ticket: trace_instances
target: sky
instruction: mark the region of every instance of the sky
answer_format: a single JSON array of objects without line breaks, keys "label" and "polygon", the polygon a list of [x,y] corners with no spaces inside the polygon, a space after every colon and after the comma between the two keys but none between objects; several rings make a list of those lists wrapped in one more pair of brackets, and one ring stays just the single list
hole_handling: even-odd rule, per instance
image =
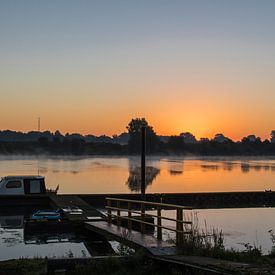
[{"label": "sky", "polygon": [[0,129],[7,129],[25,131],[36,130],[38,117],[41,117],[41,130],[68,132],[78,132],[84,134],[118,134],[126,130],[126,126],[131,119],[137,117],[145,117],[159,135],[174,135],[187,131],[191,132],[197,137],[212,137],[217,133],[222,133],[236,140],[253,133],[266,139],[275,126],[275,0],[127,0],[46,0],[0,0]]}]

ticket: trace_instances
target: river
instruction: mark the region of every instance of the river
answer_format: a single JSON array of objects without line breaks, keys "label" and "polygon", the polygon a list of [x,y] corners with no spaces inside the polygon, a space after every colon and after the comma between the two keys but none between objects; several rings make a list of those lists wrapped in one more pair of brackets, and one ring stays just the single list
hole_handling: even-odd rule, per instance
[{"label": "river", "polygon": [[[217,192],[240,191],[254,191],[275,190],[275,158],[221,157],[148,157],[146,172],[146,192],[151,193],[164,192],[168,193],[185,192]],[[13,175],[39,174],[46,177],[47,188],[54,188],[59,185],[59,194],[102,193],[124,193],[139,192],[140,159],[136,157],[90,157],[80,158],[68,156],[56,157],[10,156],[1,156],[0,161],[0,176]],[[202,209],[192,211],[197,215],[200,229],[204,229],[206,222],[208,229],[215,228],[223,231],[226,246],[238,249],[244,249],[244,242],[261,247],[264,253],[268,253],[273,247],[269,230],[275,231],[275,208],[245,208],[243,209]],[[2,241],[1,246],[5,245]]]}]

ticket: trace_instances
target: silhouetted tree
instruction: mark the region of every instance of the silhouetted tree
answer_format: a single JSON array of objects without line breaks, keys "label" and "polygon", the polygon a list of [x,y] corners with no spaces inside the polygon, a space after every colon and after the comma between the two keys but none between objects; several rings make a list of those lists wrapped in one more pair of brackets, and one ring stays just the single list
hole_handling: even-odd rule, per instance
[{"label": "silhouetted tree", "polygon": [[197,142],[196,138],[193,134],[189,132],[184,132],[186,133],[181,133],[180,135],[183,139],[185,144],[186,143],[195,143]]},{"label": "silhouetted tree", "polygon": [[229,138],[224,136],[223,134],[219,133],[218,134],[217,133],[213,139],[213,141],[219,143],[231,142],[233,141]]},{"label": "silhouetted tree", "polygon": [[242,141],[244,143],[261,143],[261,138],[259,137],[254,136],[256,135],[248,135],[248,136],[243,138]]},{"label": "silhouetted tree", "polygon": [[156,151],[157,148],[159,143],[159,139],[154,130],[153,131],[153,127],[149,125],[145,118],[136,118],[131,120],[126,128],[127,128],[129,134],[129,138],[128,145],[131,153],[139,153],[141,149],[141,127],[146,127],[146,151],[150,153]]}]

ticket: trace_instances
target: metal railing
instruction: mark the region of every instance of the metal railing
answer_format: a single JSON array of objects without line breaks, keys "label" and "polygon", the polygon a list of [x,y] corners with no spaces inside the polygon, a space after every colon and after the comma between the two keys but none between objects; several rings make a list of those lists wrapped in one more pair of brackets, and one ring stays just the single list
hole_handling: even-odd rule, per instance
[{"label": "metal railing", "polygon": [[[140,231],[144,234],[146,225],[152,226],[157,228],[157,239],[162,240],[162,229],[164,229],[176,232],[176,244],[178,245],[182,244],[184,238],[184,234],[189,234],[192,232],[192,221],[188,221],[184,220],[184,210],[192,210],[192,207],[182,206],[170,204],[150,202],[146,201],[136,200],[131,200],[116,198],[106,197],[107,204],[106,208],[107,212],[107,217],[108,223],[112,223],[114,217],[116,220],[117,226],[121,226],[121,220],[127,220],[127,227],[130,232],[132,229],[132,223],[135,222],[140,223]],[[166,217],[162,216],[162,209],[171,209],[176,210],[176,218]],[[174,222],[176,224],[175,228],[162,225],[162,220],[166,220]],[[146,207],[150,207],[150,210],[156,210],[158,214],[152,214],[146,213]],[[146,217],[156,218],[157,223],[151,222],[146,220]],[[123,216],[121,212],[126,212],[127,216]],[[186,230],[189,224],[191,227],[189,230]],[[140,215],[140,219],[137,218],[137,215]]]}]

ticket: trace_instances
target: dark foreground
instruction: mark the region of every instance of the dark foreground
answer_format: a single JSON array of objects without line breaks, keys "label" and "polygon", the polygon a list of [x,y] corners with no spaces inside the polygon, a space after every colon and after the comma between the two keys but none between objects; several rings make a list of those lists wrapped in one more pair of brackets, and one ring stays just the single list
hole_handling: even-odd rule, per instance
[{"label": "dark foreground", "polygon": [[[147,251],[137,251],[134,255],[123,249],[119,255],[110,252],[110,246],[103,254],[95,255],[94,245],[100,243],[100,247],[108,243],[108,238],[97,234],[92,230],[84,232],[84,221],[82,215],[78,215],[70,217],[62,223],[58,225],[57,232],[53,224],[48,222],[35,224],[26,220],[35,207],[47,208],[52,207],[63,207],[70,203],[77,205],[84,210],[85,216],[94,217],[95,223],[99,223],[98,218],[105,219],[94,207],[103,208],[105,204],[105,198],[109,196],[131,199],[140,199],[138,194],[104,194],[100,195],[53,195],[27,196],[23,197],[17,196],[1,196],[0,200],[1,212],[4,216],[15,216],[20,214],[25,217],[24,230],[24,240],[36,238],[40,240],[47,233],[69,232],[73,231],[87,235],[83,240],[89,252],[91,251],[91,257],[77,258],[70,257],[64,258],[45,258],[12,260],[0,262],[0,274],[100,274],[275,274],[275,261],[274,254],[267,256],[263,256],[260,251],[253,247],[245,253],[239,253],[235,251],[225,251],[224,247],[222,242],[210,247],[196,242],[196,240],[201,240],[201,236],[191,235],[195,238],[188,238],[183,248],[183,253],[176,256],[157,256]],[[239,192],[237,193],[210,193],[188,194],[147,194],[147,200],[182,205],[187,204],[204,207],[211,205],[213,207],[234,207],[234,205],[248,207],[274,205],[275,192]],[[28,214],[23,214],[26,209]]]},{"label": "dark foreground", "polygon": [[133,256],[97,257],[86,259],[28,259],[12,260],[0,262],[0,275],[27,275],[31,274],[36,275],[57,274],[76,275],[84,275],[88,274],[101,275],[126,275],[131,274],[135,275],[168,274],[174,275],[193,274],[275,274],[275,266],[262,264],[260,265],[240,263],[204,257],[192,256],[181,256],[183,259],[174,260],[173,262],[153,259],[143,252],[140,251]]}]

